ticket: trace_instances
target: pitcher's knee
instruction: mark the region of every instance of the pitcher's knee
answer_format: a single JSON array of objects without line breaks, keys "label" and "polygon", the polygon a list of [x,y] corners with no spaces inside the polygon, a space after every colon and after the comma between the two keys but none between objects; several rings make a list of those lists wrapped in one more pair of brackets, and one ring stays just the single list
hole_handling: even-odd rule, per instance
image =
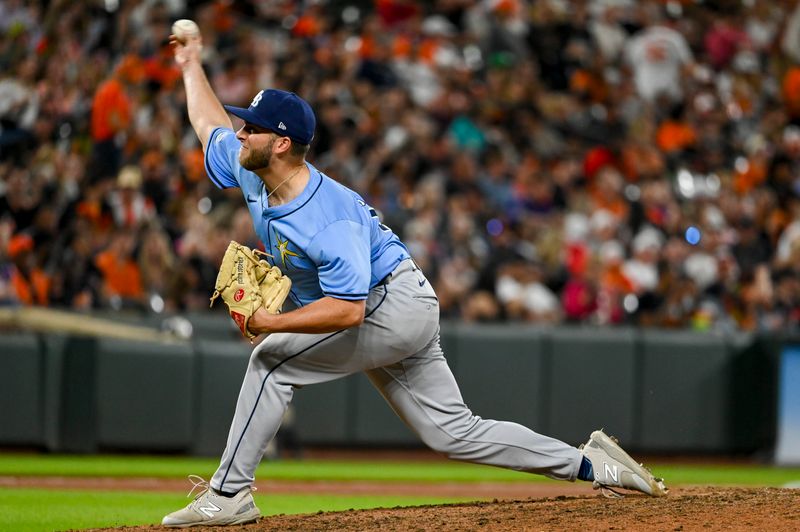
[{"label": "pitcher's knee", "polygon": [[422,437],[424,443],[431,449],[437,452],[445,455],[449,455],[456,449],[459,444],[459,440],[448,434],[440,433],[442,434],[430,435],[426,435]]},{"label": "pitcher's knee", "polygon": [[456,455],[470,444],[470,432],[469,427],[475,425],[471,423],[467,424],[461,423],[456,426],[438,426],[430,430],[423,431],[422,436],[423,442],[434,451],[447,455],[447,456]]}]

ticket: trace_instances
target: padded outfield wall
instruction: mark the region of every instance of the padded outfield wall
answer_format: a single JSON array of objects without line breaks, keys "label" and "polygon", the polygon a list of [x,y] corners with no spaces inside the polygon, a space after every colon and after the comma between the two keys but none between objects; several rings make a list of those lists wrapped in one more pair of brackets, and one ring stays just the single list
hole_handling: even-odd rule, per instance
[{"label": "padded outfield wall", "polygon": [[[442,327],[442,343],[465,400],[477,416],[515,421],[577,445],[594,429],[604,427],[633,451],[652,453],[770,453],[775,446],[780,352],[790,339],[656,330],[445,323]],[[58,452],[134,451],[139,452],[181,452],[202,455],[220,454],[252,346],[238,337],[224,315],[192,315],[195,333],[191,341],[171,344],[19,332],[0,332],[0,371],[5,383],[0,389],[0,447],[35,447]],[[296,390],[287,435],[299,446],[420,446],[419,440],[394,414],[362,374]]]}]

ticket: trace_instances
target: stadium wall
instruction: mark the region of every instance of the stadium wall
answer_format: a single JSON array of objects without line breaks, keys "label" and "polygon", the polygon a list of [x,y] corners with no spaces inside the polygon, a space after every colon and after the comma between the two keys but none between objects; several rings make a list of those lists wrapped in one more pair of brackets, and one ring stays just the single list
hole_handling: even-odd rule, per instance
[{"label": "stadium wall", "polygon": [[[545,328],[517,325],[442,324],[442,344],[466,402],[478,416],[515,421],[573,444],[582,443],[592,429],[603,427],[633,451],[653,453],[771,453],[776,441],[778,365],[781,349],[791,340],[741,333],[726,335],[677,331],[575,327]],[[192,316],[195,334],[190,342],[165,343],[17,332],[0,334],[0,372],[7,382],[0,390],[0,447],[36,447],[55,452],[133,451],[138,452],[180,452],[201,455],[219,455],[225,444],[229,422],[252,346],[230,334],[229,325],[218,316]],[[296,391],[288,426],[292,443],[308,446],[419,446],[418,439],[392,412],[362,374]]]}]

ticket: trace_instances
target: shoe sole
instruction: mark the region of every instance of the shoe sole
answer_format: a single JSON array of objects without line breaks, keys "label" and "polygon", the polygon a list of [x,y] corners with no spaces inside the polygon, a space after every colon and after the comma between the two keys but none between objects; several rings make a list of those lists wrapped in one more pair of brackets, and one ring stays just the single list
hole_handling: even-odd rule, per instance
[{"label": "shoe sole", "polygon": [[656,479],[649,471],[639,464],[631,457],[617,444],[607,435],[601,431],[594,431],[590,436],[591,440],[597,443],[599,447],[613,459],[623,464],[630,469],[647,483],[652,491],[651,495],[656,496],[664,496],[668,494],[668,489],[660,479]]},{"label": "shoe sole", "polygon": [[214,521],[214,520],[195,522],[176,524],[161,524],[168,528],[187,528],[199,526],[225,526],[245,524],[256,522],[261,516],[259,512],[254,515],[253,514],[241,516],[237,519],[230,521]]}]

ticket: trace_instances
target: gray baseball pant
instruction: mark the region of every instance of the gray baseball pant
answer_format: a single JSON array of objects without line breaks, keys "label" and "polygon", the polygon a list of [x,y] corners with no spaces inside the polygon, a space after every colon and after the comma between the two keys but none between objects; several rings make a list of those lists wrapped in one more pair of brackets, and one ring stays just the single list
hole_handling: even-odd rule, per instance
[{"label": "gray baseball pant", "polygon": [[272,334],[256,347],[251,356],[220,465],[211,481],[211,487],[231,494],[253,484],[255,471],[269,443],[277,432],[285,411],[297,387],[325,382],[363,371],[397,414],[428,446],[452,459],[541,474],[556,479],[575,481],[582,460],[580,452],[566,443],[534,432],[516,423],[483,419],[473,414],[465,404],[439,343],[439,306],[434,291],[411,259],[401,262],[384,283],[372,288],[367,300],[365,320],[360,326],[328,334]]}]

